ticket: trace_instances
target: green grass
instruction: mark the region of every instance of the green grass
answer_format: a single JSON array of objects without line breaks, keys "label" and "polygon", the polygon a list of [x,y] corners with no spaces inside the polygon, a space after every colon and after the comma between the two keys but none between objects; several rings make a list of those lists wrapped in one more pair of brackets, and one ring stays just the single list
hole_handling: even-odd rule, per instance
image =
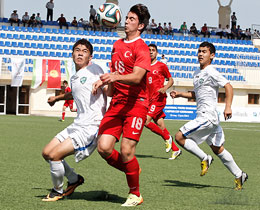
[{"label": "green grass", "polygon": [[[169,154],[165,153],[163,141],[160,137],[145,129],[142,135],[136,154],[142,169],[140,180],[140,189],[144,199],[144,203],[136,208],[153,210],[164,209],[204,210],[221,209],[225,210],[240,209],[260,209],[259,191],[260,175],[259,153],[260,143],[260,124],[246,123],[222,123],[226,138],[225,146],[232,154],[238,165],[249,174],[249,179],[244,186],[244,190],[239,192],[234,191],[234,178],[215,155],[214,163],[205,177],[200,177],[200,162],[196,157],[185,151],[179,159],[172,161],[168,160]],[[1,130],[0,143],[0,209],[24,209],[28,210],[35,209],[63,209],[103,209],[124,209],[120,205],[124,202],[128,192],[125,175],[111,167],[95,152],[91,157],[79,163],[75,163],[73,157],[67,157],[68,163],[79,173],[85,177],[85,184],[79,187],[70,198],[56,202],[42,202],[41,198],[47,194],[52,186],[48,164],[41,158],[41,150],[56,134],[72,122],[73,118],[67,118],[65,122],[58,122],[57,118],[45,117],[38,117],[10,116],[0,116],[0,126]],[[169,130],[173,135],[184,122],[183,121],[165,121]],[[214,154],[204,142],[201,146],[206,153]]]}]

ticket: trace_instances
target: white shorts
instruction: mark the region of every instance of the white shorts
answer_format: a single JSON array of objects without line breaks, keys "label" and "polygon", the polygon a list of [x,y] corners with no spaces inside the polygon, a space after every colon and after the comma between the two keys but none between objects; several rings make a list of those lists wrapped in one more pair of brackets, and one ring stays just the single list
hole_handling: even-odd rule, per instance
[{"label": "white shorts", "polygon": [[180,130],[185,137],[194,141],[198,144],[200,144],[206,141],[208,145],[213,145],[219,147],[223,145],[225,141],[225,139],[222,127],[219,125],[214,124],[206,118],[202,117],[198,117],[191,121],[190,121],[180,128]]},{"label": "white shorts", "polygon": [[78,162],[86,158],[91,155],[96,148],[97,146],[97,137],[99,125],[90,125],[84,128],[77,125],[73,123],[55,136],[60,142],[62,142],[68,138],[70,138],[72,141],[74,148],[75,153],[74,154],[75,158],[75,162]]}]

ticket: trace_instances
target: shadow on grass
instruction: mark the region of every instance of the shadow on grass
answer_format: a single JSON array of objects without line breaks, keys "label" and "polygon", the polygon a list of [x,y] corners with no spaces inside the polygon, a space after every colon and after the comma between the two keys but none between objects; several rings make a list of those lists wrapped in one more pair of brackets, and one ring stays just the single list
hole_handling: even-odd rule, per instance
[{"label": "shadow on grass", "polygon": [[163,185],[165,186],[171,186],[180,187],[195,188],[199,188],[197,189],[204,188],[212,187],[217,188],[221,188],[232,189],[231,187],[217,186],[210,185],[196,184],[188,182],[184,182],[176,180],[163,180],[167,183],[171,183],[169,184]]},{"label": "shadow on grass", "polygon": [[163,157],[158,157],[151,155],[144,155],[136,154],[135,156],[138,158],[149,158],[162,159],[167,159],[169,158]]},{"label": "shadow on grass", "polygon": [[[117,195],[111,194],[110,194],[106,191],[90,191],[88,192],[75,192],[70,196],[65,197],[64,201],[65,200],[67,199],[72,200],[80,200],[95,201],[95,202],[99,201],[103,201],[114,203],[124,203],[126,198],[121,197]],[[43,198],[47,195],[37,195],[39,196],[34,196],[38,198]],[[49,191],[52,189],[46,189]]]}]

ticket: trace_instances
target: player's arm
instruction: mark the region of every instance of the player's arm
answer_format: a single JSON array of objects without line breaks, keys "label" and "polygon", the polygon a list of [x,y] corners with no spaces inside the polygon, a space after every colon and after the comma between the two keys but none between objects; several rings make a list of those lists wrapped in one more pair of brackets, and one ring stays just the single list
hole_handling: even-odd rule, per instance
[{"label": "player's arm", "polygon": [[98,88],[102,88],[102,89],[107,96],[112,97],[114,91],[114,87],[113,83],[110,83],[106,85],[100,80],[96,81],[94,84],[93,82],[92,89],[92,94],[94,95],[98,94],[97,93]]},{"label": "player's arm", "polygon": [[101,79],[103,83],[107,84],[115,82],[118,82],[129,85],[137,85],[139,84],[146,73],[146,69],[141,68],[141,67],[136,66],[133,68],[133,72],[129,74],[123,75],[112,73],[107,73],[100,76],[100,80]]},{"label": "player's arm", "polygon": [[195,93],[194,91],[186,92],[181,92],[174,90],[172,91],[171,91],[170,95],[172,98],[176,98],[181,97],[191,99],[196,99]]},{"label": "player's arm", "polygon": [[174,82],[172,77],[169,77],[168,80],[167,84],[162,88],[161,88],[157,91],[163,94],[166,93],[167,90],[171,87],[172,87],[172,86]]},{"label": "player's arm", "polygon": [[50,106],[53,106],[57,101],[64,100],[73,100],[72,92],[68,92],[57,96],[53,96],[49,97],[47,102],[48,102]]},{"label": "player's arm", "polygon": [[232,116],[232,111],[231,107],[233,98],[233,88],[231,84],[229,83],[228,83],[224,86],[226,95],[225,103],[226,103],[224,112],[224,116],[225,120],[230,119]]}]

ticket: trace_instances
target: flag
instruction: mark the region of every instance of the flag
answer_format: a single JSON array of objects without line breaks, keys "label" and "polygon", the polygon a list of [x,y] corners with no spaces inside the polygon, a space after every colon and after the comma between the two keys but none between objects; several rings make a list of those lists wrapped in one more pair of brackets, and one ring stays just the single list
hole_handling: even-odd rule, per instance
[{"label": "flag", "polygon": [[12,79],[11,86],[14,87],[18,87],[22,86],[23,79],[25,66],[25,59],[23,58],[11,58],[12,72]]},{"label": "flag", "polygon": [[33,62],[33,73],[31,87],[32,89],[36,89],[37,87],[41,86],[46,79],[46,59],[34,59]]},{"label": "flag", "polygon": [[60,64],[60,60],[48,60],[48,81],[47,88],[57,89],[61,89],[61,77]]},{"label": "flag", "polygon": [[73,63],[72,59],[68,60],[66,60],[65,63],[65,67],[67,80],[69,84],[70,87],[70,80],[71,76],[75,74],[76,72],[74,62]]}]

